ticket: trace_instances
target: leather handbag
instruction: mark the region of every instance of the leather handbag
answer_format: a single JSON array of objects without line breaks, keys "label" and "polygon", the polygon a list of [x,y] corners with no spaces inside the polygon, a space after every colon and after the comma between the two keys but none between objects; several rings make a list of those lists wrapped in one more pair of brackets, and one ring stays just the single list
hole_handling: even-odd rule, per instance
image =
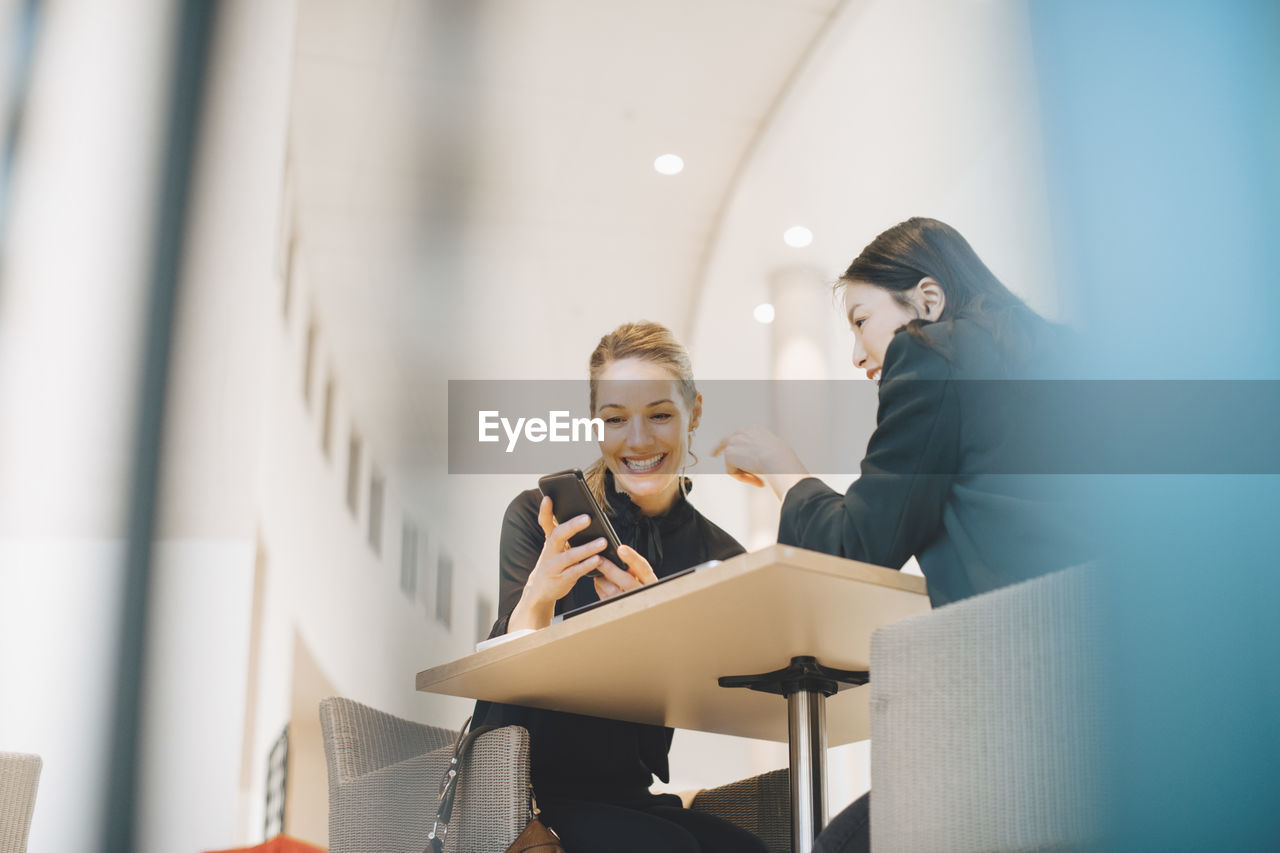
[{"label": "leather handbag", "polygon": [[[449,766],[442,780],[439,802],[434,825],[428,836],[429,845],[424,853],[443,853],[455,797],[465,765],[466,754],[477,737],[499,727],[490,725],[470,728],[471,718],[464,723],[455,744]],[[531,783],[528,787],[528,796],[530,816],[529,822],[507,849],[505,853],[567,853],[558,836],[551,828],[542,823]]]}]

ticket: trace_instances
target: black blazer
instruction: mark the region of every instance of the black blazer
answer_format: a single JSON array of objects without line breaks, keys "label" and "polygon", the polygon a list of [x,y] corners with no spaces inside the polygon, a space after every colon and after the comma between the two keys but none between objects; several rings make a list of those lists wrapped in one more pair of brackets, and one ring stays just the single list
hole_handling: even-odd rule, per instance
[{"label": "black blazer", "polygon": [[804,479],[789,491],[782,506],[778,542],[899,569],[914,554],[927,580],[932,604],[936,606],[1084,561],[1089,557],[1065,479],[1043,474],[1044,455],[1053,452],[1033,423],[1038,387],[1027,364],[1013,364],[987,329],[963,318],[922,327],[927,343],[901,330],[890,343],[882,370],[876,429],[869,440],[860,476],[842,496],[815,478]]}]

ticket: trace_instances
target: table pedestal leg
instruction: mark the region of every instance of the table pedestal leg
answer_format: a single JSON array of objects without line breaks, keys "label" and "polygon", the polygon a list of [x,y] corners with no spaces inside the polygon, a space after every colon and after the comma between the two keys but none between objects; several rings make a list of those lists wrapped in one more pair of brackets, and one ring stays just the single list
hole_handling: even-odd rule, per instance
[{"label": "table pedestal leg", "polygon": [[833,669],[820,664],[812,656],[796,656],[785,669],[754,675],[720,677],[718,682],[721,687],[742,687],[783,696],[788,700],[788,736],[790,752],[790,775],[793,853],[810,853],[817,835],[825,825],[827,811],[825,765],[826,735],[825,698],[846,687],[867,684],[868,672]]},{"label": "table pedestal leg", "polygon": [[792,853],[810,853],[817,835],[825,825],[827,816],[827,799],[825,765],[826,737],[825,710],[825,695],[817,691],[798,691],[787,696],[788,706],[791,811],[792,817]]}]

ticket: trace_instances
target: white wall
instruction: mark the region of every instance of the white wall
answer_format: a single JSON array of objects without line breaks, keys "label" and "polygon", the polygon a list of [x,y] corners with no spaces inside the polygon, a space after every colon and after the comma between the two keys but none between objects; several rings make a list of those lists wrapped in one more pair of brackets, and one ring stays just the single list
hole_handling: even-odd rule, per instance
[{"label": "white wall", "polygon": [[131,0],[114,6],[56,4],[44,9],[16,166],[0,292],[0,482],[0,535],[117,537],[123,517],[120,498],[133,461],[131,455],[143,301],[147,283],[157,174],[158,120],[167,71],[167,16],[159,3]]},{"label": "white wall", "polygon": [[[1024,3],[1006,0],[961,3],[875,0],[847,4],[764,132],[736,188],[719,233],[704,284],[692,343],[701,376],[755,378],[769,375],[769,330],[748,320],[752,306],[769,299],[770,280],[757,271],[803,265],[818,269],[832,283],[867,242],[886,228],[912,215],[934,216],[958,227],[1001,280],[1044,313],[1059,314],[1049,258],[1049,233],[1028,26]],[[826,340],[833,377],[853,377],[847,328],[833,305]],[[792,224],[829,222],[806,249],[784,246],[781,233]]]},{"label": "white wall", "polygon": [[0,750],[37,753],[44,761],[28,844],[31,852],[94,849],[104,820],[106,764],[109,756],[110,714],[114,696],[115,649],[118,642],[124,548],[120,541],[69,538],[65,540],[0,538],[0,746]]},{"label": "white wall", "polygon": [[139,350],[157,183],[158,125],[168,79],[170,5],[143,0],[106,4],[42,4],[38,37],[9,207],[0,285],[0,665],[0,749],[36,752],[45,760],[28,844],[32,852],[94,849],[102,828],[117,652],[127,496],[133,464]]},{"label": "white wall", "polygon": [[235,835],[239,785],[249,633],[249,609],[253,562],[252,543],[226,540],[159,542],[153,552],[153,600],[157,605],[150,620],[147,650],[146,689],[141,721],[143,740],[138,794],[140,807],[136,849],[143,851],[222,849]]},{"label": "white wall", "polygon": [[254,499],[260,461],[265,385],[261,373],[265,334],[276,329],[271,314],[283,169],[293,8],[291,4],[221,3],[212,51],[174,332],[156,548],[153,554],[152,608],[147,640],[138,844],[141,851],[219,849],[237,842],[238,816],[242,822],[240,786],[257,520]]},{"label": "white wall", "polygon": [[[337,360],[330,345],[334,327],[351,318],[324,316],[309,285],[305,256],[288,257],[290,229],[299,226],[289,190],[288,142],[295,5],[243,2],[222,3],[198,168],[171,377],[153,621],[150,625],[142,850],[207,849],[261,841],[268,752],[293,714],[298,637],[337,692],[402,716],[456,727],[469,712],[470,702],[427,696],[414,690],[415,672],[468,650],[474,639],[474,591],[465,550],[446,540],[448,500],[383,456],[381,438],[396,426],[372,421],[353,405],[357,383],[383,381]],[[435,622],[433,569],[442,544],[457,553],[452,630]],[[411,598],[400,590],[402,521],[408,515],[421,530],[417,591]],[[375,465],[386,480],[381,554],[375,554],[368,541],[370,475]],[[363,439],[356,513],[346,503],[348,440],[353,428]],[[331,376],[335,385],[330,453],[321,452],[324,385]],[[306,341],[312,323],[316,329],[310,404],[302,397]],[[314,728],[295,731],[290,751],[321,749]],[[255,627],[254,570],[260,547],[263,577]]]}]

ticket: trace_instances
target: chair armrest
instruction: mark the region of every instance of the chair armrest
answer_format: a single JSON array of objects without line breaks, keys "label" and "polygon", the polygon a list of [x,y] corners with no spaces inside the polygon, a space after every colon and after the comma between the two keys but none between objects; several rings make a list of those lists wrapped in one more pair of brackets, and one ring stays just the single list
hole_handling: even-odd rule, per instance
[{"label": "chair armrest", "polygon": [[[330,791],[329,846],[331,853],[367,853],[371,851],[421,851],[426,847],[438,804],[440,784],[453,752],[452,745],[366,773],[337,785]],[[479,736],[470,750],[457,794],[445,846],[447,853],[459,850],[504,850],[528,823],[529,743],[527,730],[512,725]]]},{"label": "chair armrest", "polygon": [[758,835],[773,853],[790,853],[790,796],[789,773],[788,769],[780,769],[700,792],[694,798],[691,808],[720,818]]}]

